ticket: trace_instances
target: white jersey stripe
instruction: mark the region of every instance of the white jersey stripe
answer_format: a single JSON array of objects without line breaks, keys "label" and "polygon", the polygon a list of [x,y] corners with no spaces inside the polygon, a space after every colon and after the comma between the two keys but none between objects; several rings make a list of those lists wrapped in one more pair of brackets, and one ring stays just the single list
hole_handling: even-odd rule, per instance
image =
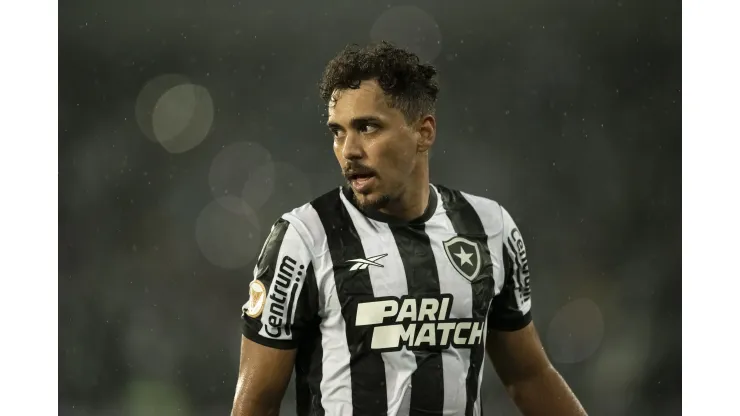
[{"label": "white jersey stripe", "polygon": [[504,266],[502,261],[503,237],[503,219],[501,206],[496,201],[460,192],[463,196],[474,209],[478,215],[488,237],[488,245],[491,255],[491,259],[494,269],[493,271],[495,283],[495,295],[499,294],[503,286],[504,280]]},{"label": "white jersey stripe", "polygon": [[[442,243],[456,236],[454,229],[447,215],[436,215],[426,223],[425,230],[430,239],[438,273],[441,293],[451,294],[453,298],[451,318],[463,319],[469,319],[473,317],[472,310],[472,288],[469,282],[459,274],[450,261]],[[442,357],[444,381],[444,408],[443,415],[447,416],[458,415],[455,409],[463,409],[460,415],[464,416],[467,398],[466,387],[466,378],[470,364],[470,349],[464,348],[450,348],[443,350]]]},{"label": "white jersey stripe", "polygon": [[306,238],[310,240],[308,246],[322,255],[316,256],[315,273],[319,290],[319,308],[321,319],[320,329],[322,336],[322,377],[320,382],[321,398],[321,403],[326,415],[353,415],[351,374],[349,370],[350,362],[350,355],[346,335],[346,324],[342,315],[334,280],[333,265],[324,229],[318,214],[311,205],[307,204],[293,212],[296,216],[289,214],[283,216],[292,221],[296,220],[302,223]]},{"label": "white jersey stripe", "polygon": [[[279,250],[278,260],[267,293],[269,293],[260,319],[262,323],[259,335],[277,340],[293,340],[293,334],[289,332],[290,322],[294,322],[296,299],[299,295],[305,282],[306,268],[312,261],[310,253],[306,250],[302,240],[294,227],[289,226],[285,232]],[[286,328],[276,328],[269,322],[286,322]]]}]

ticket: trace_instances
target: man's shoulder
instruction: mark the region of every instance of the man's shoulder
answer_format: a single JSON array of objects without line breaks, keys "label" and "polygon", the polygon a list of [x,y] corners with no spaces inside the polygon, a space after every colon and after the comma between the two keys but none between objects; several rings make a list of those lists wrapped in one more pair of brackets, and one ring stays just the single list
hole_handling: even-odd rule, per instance
[{"label": "man's shoulder", "polygon": [[315,223],[318,219],[319,212],[328,209],[334,211],[341,203],[341,188],[336,187],[305,203],[283,214],[282,217],[292,223],[292,222],[299,221],[305,223]]},{"label": "man's shoulder", "polygon": [[441,196],[442,202],[446,209],[459,209],[465,206],[472,205],[476,210],[494,214],[500,212],[502,208],[500,204],[495,200],[491,198],[463,191],[438,184],[432,185],[435,187]]},{"label": "man's shoulder", "polygon": [[340,195],[342,189],[337,187],[281,215],[281,219],[287,221],[298,233],[304,240],[308,246],[315,246],[319,241],[323,233],[323,223],[321,217],[338,212],[342,203]]},{"label": "man's shoulder", "polygon": [[449,215],[455,215],[459,218],[466,218],[474,223],[478,223],[483,226],[487,234],[492,235],[497,235],[503,231],[505,220],[505,211],[501,205],[495,200],[491,198],[466,192],[435,184],[434,185],[441,197],[443,209]]}]

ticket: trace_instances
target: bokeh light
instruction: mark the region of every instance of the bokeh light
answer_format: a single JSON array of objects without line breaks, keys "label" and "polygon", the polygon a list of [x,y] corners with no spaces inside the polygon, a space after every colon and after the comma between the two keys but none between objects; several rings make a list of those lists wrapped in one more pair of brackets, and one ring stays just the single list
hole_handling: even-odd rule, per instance
[{"label": "bokeh light", "polygon": [[179,85],[190,84],[190,78],[180,74],[165,74],[156,77],[147,82],[138,94],[135,106],[135,117],[140,129],[145,136],[153,142],[157,142],[153,129],[153,112],[157,103],[162,95],[171,89]]},{"label": "bokeh light", "polygon": [[[603,343],[601,355],[609,358],[596,360],[593,366],[589,368],[589,376],[602,381],[593,385],[590,393],[600,398],[600,403],[602,410],[609,410],[601,414],[629,414],[628,410],[635,397],[636,389],[643,380],[643,374],[648,374],[657,363],[648,361],[649,350],[651,343],[651,337],[649,320],[643,314],[634,314],[630,317],[623,315],[617,325],[610,325],[610,335],[609,342]],[[670,383],[674,380],[664,379],[664,383]],[[664,414],[677,414],[675,413],[660,413]]]},{"label": "bokeh light", "polygon": [[190,413],[187,408],[181,404],[185,402],[184,393],[171,384],[158,381],[143,380],[132,382],[128,387],[124,401],[125,407],[128,414],[140,416],[186,416]]},{"label": "bokeh light", "polygon": [[547,332],[547,350],[554,362],[570,364],[580,362],[589,358],[595,353],[603,340],[604,332],[604,320],[600,308],[592,300],[583,298],[571,301],[559,310],[552,319]]},{"label": "bokeh light", "polygon": [[181,153],[189,150],[200,144],[207,136],[212,124],[214,115],[213,101],[207,89],[201,86],[192,84],[182,84],[174,87],[165,92],[158,100],[152,114],[152,124],[154,135],[159,143],[168,151],[172,153]]}]

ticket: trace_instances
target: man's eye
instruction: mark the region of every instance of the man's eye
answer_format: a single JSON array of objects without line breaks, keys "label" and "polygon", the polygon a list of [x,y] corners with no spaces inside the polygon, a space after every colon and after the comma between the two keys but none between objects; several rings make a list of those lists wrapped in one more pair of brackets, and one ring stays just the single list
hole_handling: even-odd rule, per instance
[{"label": "man's eye", "polygon": [[378,127],[374,125],[371,124],[367,124],[360,127],[359,131],[362,133],[366,134],[370,134],[376,132],[378,129]]}]

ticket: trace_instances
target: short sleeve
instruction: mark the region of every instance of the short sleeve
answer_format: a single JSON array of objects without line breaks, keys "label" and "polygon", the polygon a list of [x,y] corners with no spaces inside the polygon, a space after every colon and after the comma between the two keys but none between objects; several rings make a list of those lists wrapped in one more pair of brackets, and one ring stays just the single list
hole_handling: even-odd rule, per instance
[{"label": "short sleeve", "polygon": [[501,210],[503,218],[502,253],[504,268],[504,282],[501,290],[493,299],[492,305],[489,316],[489,322],[490,328],[505,331],[515,331],[523,328],[531,322],[531,300],[530,277],[527,254],[522,235],[509,213],[502,206]]},{"label": "short sleeve", "polygon": [[243,333],[246,338],[266,346],[282,349],[290,349],[297,348],[301,338],[312,330],[317,323],[316,282],[311,252],[307,247],[295,227],[282,217],[274,224],[258,258],[254,271],[254,278],[249,287],[249,300],[242,306]]}]

